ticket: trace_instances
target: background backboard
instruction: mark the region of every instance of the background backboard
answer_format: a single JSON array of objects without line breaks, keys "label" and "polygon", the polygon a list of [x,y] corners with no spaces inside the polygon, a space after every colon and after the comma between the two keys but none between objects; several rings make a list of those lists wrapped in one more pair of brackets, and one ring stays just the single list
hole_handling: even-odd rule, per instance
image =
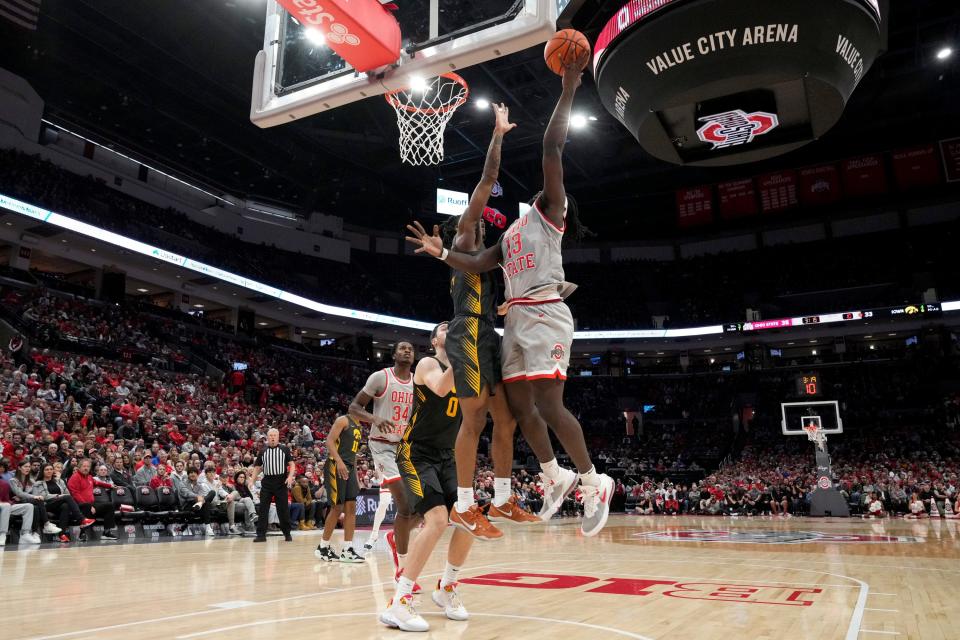
[{"label": "background backboard", "polygon": [[782,417],[782,431],[784,435],[808,435],[803,428],[811,422],[817,423],[826,435],[843,433],[843,427],[839,411],[838,401],[810,401],[808,402],[801,402],[781,403]]},{"label": "background backboard", "polygon": [[484,0],[477,2],[458,0],[394,0],[399,8],[395,14],[402,31],[402,52],[397,64],[377,75],[357,73],[319,38],[301,25],[275,1],[269,0],[263,48],[256,58],[250,120],[262,127],[271,127],[409,85],[411,76],[430,77],[510,54],[547,41],[555,32],[558,12],[565,0]]}]

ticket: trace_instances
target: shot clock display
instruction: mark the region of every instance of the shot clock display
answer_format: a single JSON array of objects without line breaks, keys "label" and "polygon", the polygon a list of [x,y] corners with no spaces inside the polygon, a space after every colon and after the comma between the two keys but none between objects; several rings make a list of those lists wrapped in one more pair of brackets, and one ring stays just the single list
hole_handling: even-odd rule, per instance
[{"label": "shot clock display", "polygon": [[821,380],[817,372],[809,372],[798,375],[796,379],[797,395],[806,398],[820,397],[822,395]]}]

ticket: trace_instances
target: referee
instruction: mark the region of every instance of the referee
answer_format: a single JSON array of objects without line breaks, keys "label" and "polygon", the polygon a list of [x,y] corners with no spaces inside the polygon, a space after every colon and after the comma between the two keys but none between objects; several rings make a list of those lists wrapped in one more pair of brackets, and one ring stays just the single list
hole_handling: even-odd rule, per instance
[{"label": "referee", "polygon": [[288,490],[294,483],[295,466],[288,448],[279,444],[279,431],[272,427],[267,434],[267,447],[257,455],[254,465],[252,483],[262,474],[259,511],[257,523],[257,534],[253,542],[265,542],[271,501],[275,500],[280,526],[286,541],[292,541],[289,515]]}]

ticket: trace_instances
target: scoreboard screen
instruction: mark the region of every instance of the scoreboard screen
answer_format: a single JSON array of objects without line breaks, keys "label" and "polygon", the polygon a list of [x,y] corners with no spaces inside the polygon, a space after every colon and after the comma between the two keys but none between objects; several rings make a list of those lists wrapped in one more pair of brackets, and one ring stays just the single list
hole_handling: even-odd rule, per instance
[{"label": "scoreboard screen", "polygon": [[817,372],[809,372],[798,375],[796,379],[797,395],[806,398],[820,397],[822,395],[821,380]]}]

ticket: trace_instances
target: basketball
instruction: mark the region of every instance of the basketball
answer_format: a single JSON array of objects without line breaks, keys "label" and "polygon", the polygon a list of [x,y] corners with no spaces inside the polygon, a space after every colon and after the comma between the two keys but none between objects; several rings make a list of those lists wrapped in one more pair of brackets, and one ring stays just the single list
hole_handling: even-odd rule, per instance
[{"label": "basketball", "polygon": [[582,69],[589,63],[591,48],[587,37],[582,33],[574,29],[563,29],[555,34],[551,40],[546,43],[544,54],[544,58],[547,65],[555,74],[562,75],[565,67],[575,65]]}]

